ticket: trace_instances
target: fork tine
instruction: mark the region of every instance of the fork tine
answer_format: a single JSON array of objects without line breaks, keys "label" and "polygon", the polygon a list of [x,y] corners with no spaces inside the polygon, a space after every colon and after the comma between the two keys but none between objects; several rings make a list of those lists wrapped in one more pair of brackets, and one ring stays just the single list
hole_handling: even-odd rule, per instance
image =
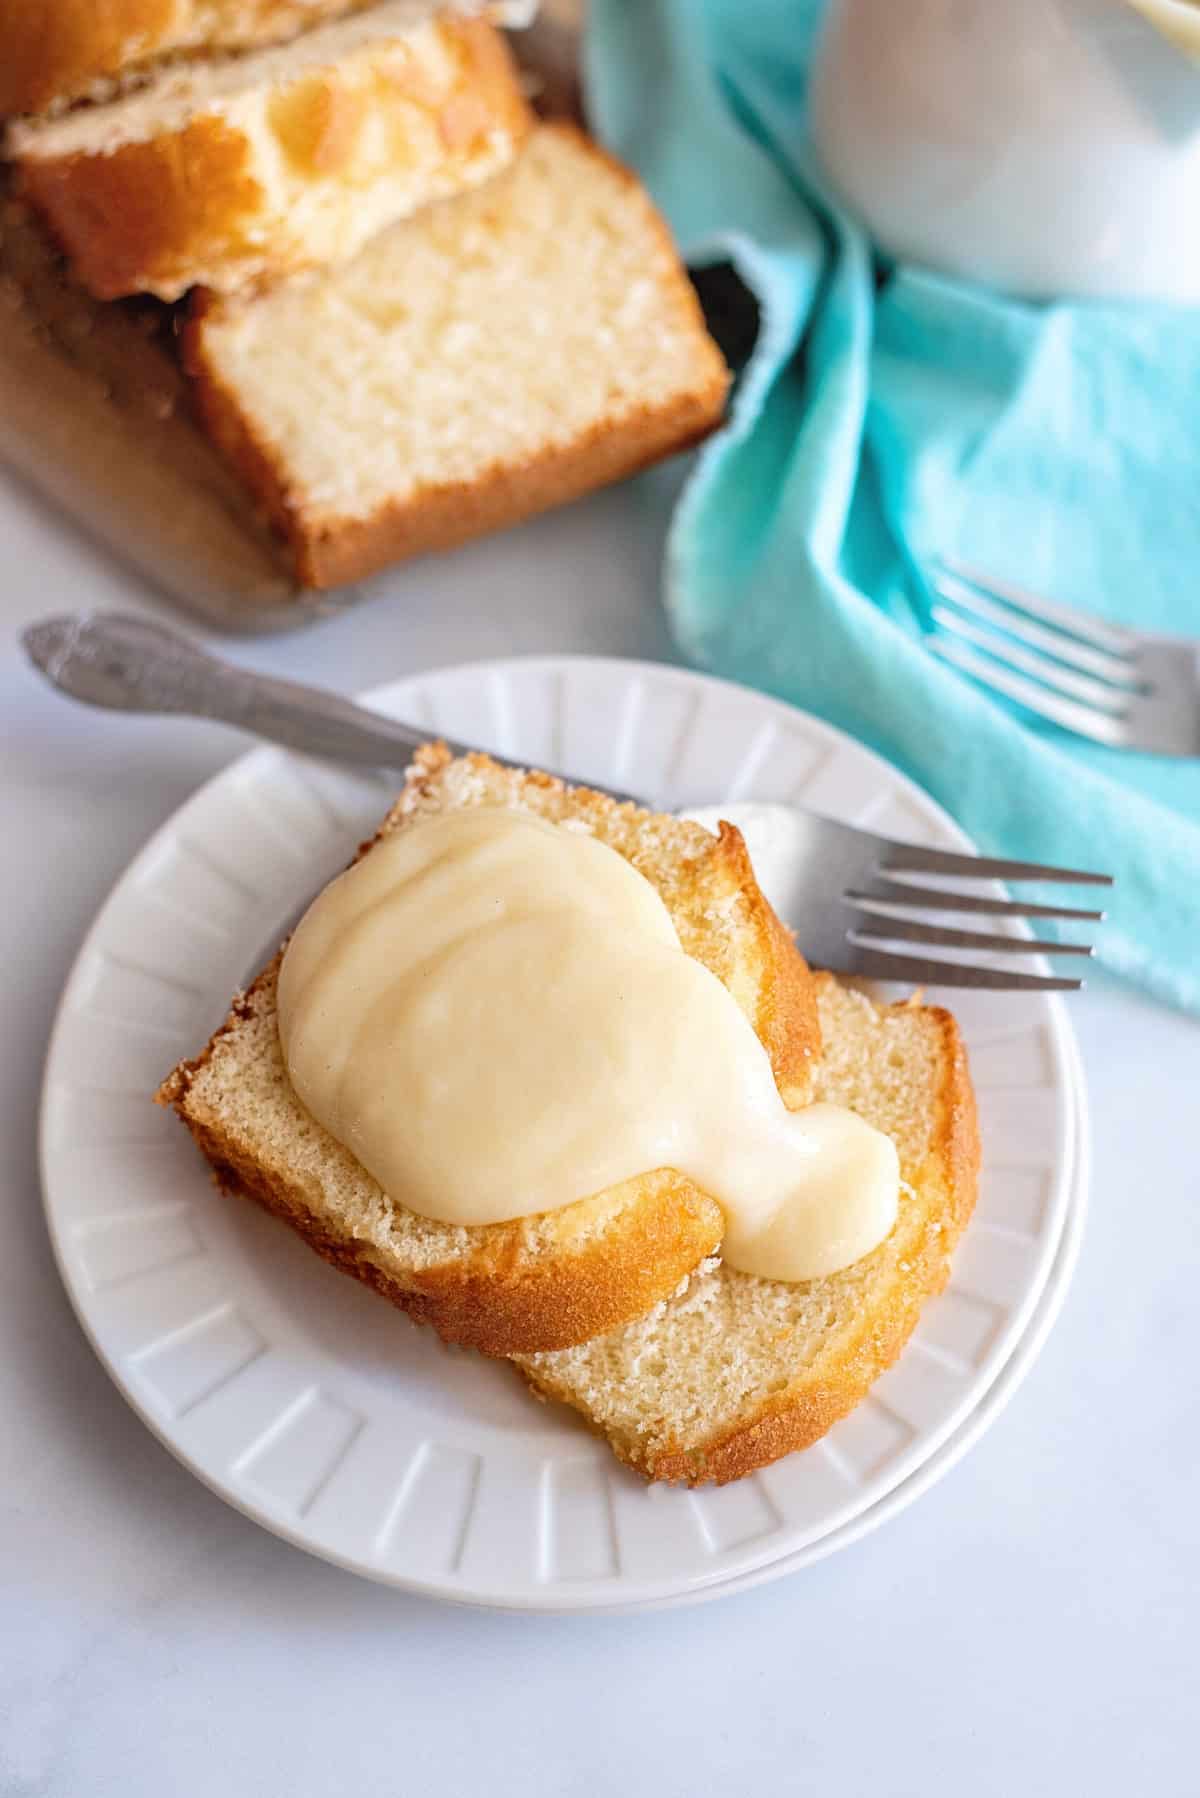
[{"label": "fork tine", "polygon": [[1033,650],[989,627],[982,626],[948,607],[937,605],[932,610],[933,621],[942,629],[974,645],[1009,668],[1027,673],[1059,693],[1120,717],[1126,714],[1134,689],[1116,686],[1070,668],[1037,650]]},{"label": "fork tine", "polygon": [[1015,700],[1030,711],[1074,733],[1112,747],[1120,747],[1127,741],[1128,733],[1124,721],[1096,711],[1075,701],[1059,697],[1026,677],[1008,671],[998,663],[955,641],[941,641],[932,637],[927,643],[931,652],[975,678],[983,685],[994,689]]},{"label": "fork tine", "polygon": [[1054,625],[1084,643],[1118,658],[1135,656],[1139,646],[1138,634],[1113,625],[1079,609],[1046,599],[1012,583],[991,578],[969,565],[952,558],[941,558],[937,566],[948,574],[965,583],[979,595],[994,597],[1026,613],[1030,618]]},{"label": "fork tine", "polygon": [[1089,944],[1063,943],[981,932],[931,924],[917,919],[894,919],[871,924],[855,925],[850,938],[855,943],[913,941],[942,946],[1020,954],[1041,953],[1091,956],[1095,952]]},{"label": "fork tine", "polygon": [[1034,880],[1050,883],[1086,884],[1112,886],[1114,880],[1107,874],[1045,866],[1034,863],[982,857],[889,841],[885,860],[879,870],[887,875],[896,872],[925,872],[1011,881]]},{"label": "fork tine", "polygon": [[973,586],[950,574],[936,573],[930,577],[935,592],[958,610],[983,624],[989,625],[1024,643],[1085,674],[1092,674],[1124,691],[1137,688],[1138,668],[1133,656],[1118,656],[1079,641],[1056,628],[1051,629],[1030,619],[1008,603],[976,591]]},{"label": "fork tine", "polygon": [[1013,970],[985,968],[969,964],[953,963],[932,958],[912,957],[874,949],[860,950],[855,955],[852,973],[866,977],[928,985],[1026,991],[1078,991],[1085,985],[1082,979],[1068,976],[1032,974]]},{"label": "fork tine", "polygon": [[845,902],[870,913],[888,915],[919,909],[1018,918],[1038,917],[1099,922],[1104,919],[1104,911],[1064,907],[1018,900],[1005,900],[881,880],[870,889],[847,890],[843,896]]}]

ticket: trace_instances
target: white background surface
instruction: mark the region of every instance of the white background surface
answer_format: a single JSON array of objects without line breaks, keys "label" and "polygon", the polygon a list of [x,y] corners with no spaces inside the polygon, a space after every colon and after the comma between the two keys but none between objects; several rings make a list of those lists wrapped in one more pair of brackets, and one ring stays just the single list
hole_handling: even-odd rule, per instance
[{"label": "white background surface", "polygon": [[[608,1794],[809,1791],[842,1795],[1195,1792],[1195,1618],[1200,1599],[1200,1439],[1194,1319],[1200,1237],[1195,1123],[1200,1027],[1099,980],[1074,1006],[1093,1107],[1095,1175],[1087,1240],[1067,1309],[1033,1373],[999,1423],[948,1479],[878,1534],[789,1580],[703,1608],[635,1618],[572,1620],[455,1611],[370,1586],[277,1542],[193,1482],[128,1411],[88,1350],[55,1277],[41,1212],[33,1145],[41,1061],[58,992],[85,927],[111,883],[154,826],[242,745],[217,727],[121,719],[67,707],[25,670],[13,640],[19,624],[51,609],[84,604],[153,606],[121,573],[0,475],[0,834],[8,876],[0,924],[8,1026],[0,1055],[3,1231],[0,1270],[0,1794],[60,1798],[340,1795],[364,1783],[371,1792]],[[239,660],[353,691],[408,670],[491,655],[566,649],[653,656],[668,653],[655,598],[659,524],[645,490],[612,494],[523,531],[396,576],[386,599],[299,636],[234,645]]]}]

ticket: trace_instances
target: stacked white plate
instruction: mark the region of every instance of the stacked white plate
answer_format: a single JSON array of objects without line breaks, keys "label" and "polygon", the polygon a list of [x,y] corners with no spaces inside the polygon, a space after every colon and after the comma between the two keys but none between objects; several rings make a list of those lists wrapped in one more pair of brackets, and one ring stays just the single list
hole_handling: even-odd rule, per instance
[{"label": "stacked white plate", "polygon": [[[452,1349],[319,1261],[299,1240],[250,1205],[219,1197],[183,1129],[149,1098],[174,1061],[198,1050],[263,951],[320,883],[334,875],[385,810],[396,776],[362,776],[265,749],[234,765],[186,804],[132,864],[94,923],[64,994],[47,1065],[42,1134],[46,1205],[62,1275],[87,1335],[122,1393],[177,1457],[229,1502],[290,1542],[375,1580],[451,1600],[549,1612],[630,1609],[700,1600],[791,1572],[863,1535],[924,1490],[980,1435],[1026,1373],[1060,1305],[1075,1259],[1085,1206],[1083,1097],[1077,1058],[1062,1004],[1051,995],[957,993],[950,999],[967,1039],[982,1118],[983,1172],[979,1201],[945,1292],[928,1306],[901,1360],[819,1445],[724,1489],[647,1488],[569,1413],[537,1404],[508,1366]],[[736,820],[738,801],[796,802],[898,838],[962,848],[962,834],[924,794],[852,740],[778,702],[681,670],[580,657],[476,665],[419,676],[374,693],[370,703],[430,730],[651,796],[665,809],[717,803]],[[786,868],[763,867],[764,882],[787,917]]]}]

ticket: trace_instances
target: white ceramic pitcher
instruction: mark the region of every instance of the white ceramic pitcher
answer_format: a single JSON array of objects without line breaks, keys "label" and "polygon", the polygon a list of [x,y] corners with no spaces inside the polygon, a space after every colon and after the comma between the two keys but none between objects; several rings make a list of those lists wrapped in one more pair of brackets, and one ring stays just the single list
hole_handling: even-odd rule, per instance
[{"label": "white ceramic pitcher", "polygon": [[904,257],[1029,295],[1068,294],[1200,299],[1200,67],[1126,0],[831,0],[814,68],[813,129],[829,178],[884,248]]}]

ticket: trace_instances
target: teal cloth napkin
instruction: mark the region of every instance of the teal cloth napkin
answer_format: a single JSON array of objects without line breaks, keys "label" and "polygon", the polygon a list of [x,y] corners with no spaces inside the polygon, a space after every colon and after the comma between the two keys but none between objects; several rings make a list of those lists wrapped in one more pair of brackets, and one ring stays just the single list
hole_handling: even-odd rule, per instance
[{"label": "teal cloth napkin", "polygon": [[861,230],[826,194],[805,141],[805,85],[820,0],[592,0],[586,71],[592,119],[603,139],[641,171],[693,263],[729,258],[760,300],[762,327],[724,430],[704,447],[672,520],[665,570],[665,599],[676,641],[692,660],[793,701],[872,746],[938,798],[985,852],[1110,871],[1118,880],[1098,942],[1100,960],[1165,1000],[1200,1012],[1200,763],[1110,751],[1030,723],[936,660],[920,643],[928,596],[919,571],[934,554],[952,555],[1120,622],[1200,635],[1200,312],[1161,306],[1021,304],[911,266],[881,271]]}]

